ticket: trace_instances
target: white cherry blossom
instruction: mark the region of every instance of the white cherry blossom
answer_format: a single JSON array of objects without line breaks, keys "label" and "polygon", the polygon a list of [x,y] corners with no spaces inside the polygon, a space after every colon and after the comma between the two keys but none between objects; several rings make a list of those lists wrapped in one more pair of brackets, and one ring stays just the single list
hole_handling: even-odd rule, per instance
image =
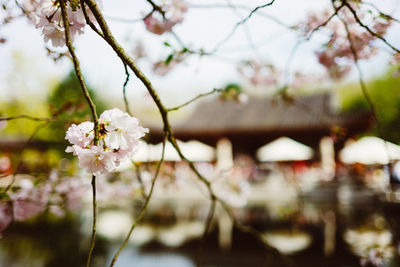
[{"label": "white cherry blossom", "polygon": [[136,151],[139,144],[139,139],[147,133],[148,129],[144,128],[139,125],[139,120],[116,108],[106,111],[101,114],[99,120],[97,143],[94,143],[94,124],[91,122],[84,122],[78,125],[72,124],[67,131],[66,138],[72,145],[67,147],[66,152],[72,153],[78,157],[80,167],[91,173],[96,175],[101,174],[105,174],[114,171],[118,167],[120,163],[132,157]]}]

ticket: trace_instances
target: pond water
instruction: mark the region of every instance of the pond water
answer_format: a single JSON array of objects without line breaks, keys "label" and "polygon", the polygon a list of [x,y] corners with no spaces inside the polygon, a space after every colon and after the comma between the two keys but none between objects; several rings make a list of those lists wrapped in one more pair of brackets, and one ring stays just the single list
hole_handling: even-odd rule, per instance
[{"label": "pond water", "polygon": [[[362,193],[364,188],[352,188],[353,198],[345,202],[331,197],[330,189],[320,189],[318,194],[309,195],[283,202],[276,201],[249,203],[245,208],[234,210],[238,220],[257,229],[263,238],[269,245],[278,249],[283,256],[284,261],[269,261],[269,266],[283,266],[287,264],[295,266],[400,266],[398,251],[400,240],[400,204],[380,200],[377,196]],[[143,222],[133,233],[131,241],[119,257],[116,266],[163,266],[184,267],[195,266],[199,263],[203,266],[265,266],[267,257],[271,254],[251,234],[242,232],[228,221],[222,210],[218,209],[209,234],[205,239],[201,238],[208,209],[207,205],[185,201],[173,203],[154,200]],[[79,214],[71,214],[61,220],[44,215],[32,221],[23,223],[15,223],[5,232],[0,240],[0,266],[84,266],[89,245],[90,218],[88,210]],[[106,208],[99,211],[99,229],[94,255],[93,266],[107,266],[121,243],[123,236],[128,230],[129,221],[122,214],[130,214],[125,210]]]}]

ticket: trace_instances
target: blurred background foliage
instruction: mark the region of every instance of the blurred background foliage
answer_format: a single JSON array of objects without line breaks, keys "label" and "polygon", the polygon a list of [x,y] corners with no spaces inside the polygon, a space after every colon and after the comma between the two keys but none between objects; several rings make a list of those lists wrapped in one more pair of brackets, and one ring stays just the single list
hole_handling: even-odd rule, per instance
[{"label": "blurred background foliage", "polygon": [[[400,143],[400,71],[398,66],[391,68],[382,76],[367,82],[366,86],[371,99],[374,104],[380,122],[381,130],[383,139],[396,143]],[[358,83],[350,83],[339,88],[338,95],[342,110],[348,112],[362,111],[371,110],[362,92]],[[366,134],[370,134],[379,136],[378,128],[376,125]]]},{"label": "blurred background foliage", "polygon": [[[73,70],[63,79],[54,85],[45,98],[32,94],[24,95],[21,97],[14,97],[11,99],[1,101],[1,107],[0,116],[11,116],[23,114],[46,118],[55,115],[57,119],[44,128],[39,131],[35,137],[40,140],[61,142],[64,141],[66,129],[73,123],[77,124],[83,121],[91,119],[90,110],[83,95],[78,81]],[[0,135],[7,138],[20,139],[26,139],[34,132],[37,127],[45,123],[24,119],[10,120],[5,128]],[[88,89],[92,97],[96,104],[98,114],[101,114],[106,108],[106,104],[102,99],[98,97],[94,90],[89,85]]]}]

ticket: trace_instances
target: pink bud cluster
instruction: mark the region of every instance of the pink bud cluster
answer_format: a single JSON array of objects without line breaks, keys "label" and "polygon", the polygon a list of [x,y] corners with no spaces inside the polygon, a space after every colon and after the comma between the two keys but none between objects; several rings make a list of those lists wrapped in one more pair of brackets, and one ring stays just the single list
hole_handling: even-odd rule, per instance
[{"label": "pink bud cluster", "polygon": [[99,119],[97,142],[95,143],[95,138],[94,124],[91,122],[84,122],[78,125],[72,124],[67,131],[66,138],[72,145],[67,147],[66,152],[71,152],[79,158],[79,166],[88,172],[95,175],[106,174],[113,171],[118,167],[120,163],[131,158],[136,151],[139,144],[139,139],[147,133],[148,129],[140,126],[138,119],[116,108],[106,111],[102,113]]},{"label": "pink bud cluster", "polygon": [[147,16],[144,20],[145,25],[147,30],[155,34],[161,35],[163,33],[171,31],[173,27],[177,24],[182,22],[184,18],[184,15],[187,11],[188,7],[187,3],[183,0],[168,0],[163,3],[160,7],[165,14],[160,14],[160,12],[153,12]]},{"label": "pink bud cluster", "polygon": [[[61,47],[66,44],[63,19],[62,19],[60,6],[58,1],[50,0],[26,0],[23,5],[24,10],[36,28],[41,29],[45,42],[51,41],[52,45],[56,47]],[[83,33],[86,22],[85,18],[80,6],[79,1],[69,1],[67,4],[67,14],[70,26],[71,39],[73,40],[76,35]],[[87,11],[90,18],[93,19],[91,12]]]}]

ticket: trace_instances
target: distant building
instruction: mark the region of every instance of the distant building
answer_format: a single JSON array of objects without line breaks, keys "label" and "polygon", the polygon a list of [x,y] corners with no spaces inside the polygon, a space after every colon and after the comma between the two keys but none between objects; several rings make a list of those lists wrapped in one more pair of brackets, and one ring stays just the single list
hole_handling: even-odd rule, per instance
[{"label": "distant building", "polygon": [[[332,131],[339,129],[341,140],[362,132],[370,127],[372,121],[370,113],[340,113],[334,104],[332,94],[325,94],[298,96],[288,99],[281,97],[250,97],[248,102],[241,104],[231,101],[222,101],[218,99],[200,102],[193,111],[185,119],[172,124],[176,138],[185,141],[194,139],[213,146],[222,138],[228,138],[232,143],[234,152],[244,152],[254,155],[256,149],[280,137],[285,136],[296,140],[312,147],[317,148],[322,137],[332,134]],[[151,127],[149,142],[161,142],[163,134],[161,128]]]}]

